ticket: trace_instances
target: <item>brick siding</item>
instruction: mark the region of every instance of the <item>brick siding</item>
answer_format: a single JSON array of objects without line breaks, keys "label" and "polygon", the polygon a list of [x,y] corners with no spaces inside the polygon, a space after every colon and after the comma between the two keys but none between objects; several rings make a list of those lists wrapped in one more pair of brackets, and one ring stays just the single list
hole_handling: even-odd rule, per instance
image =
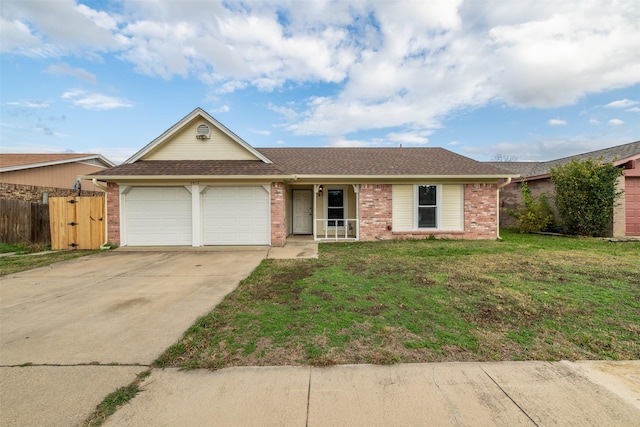
[{"label": "brick siding", "polygon": [[285,185],[281,182],[273,182],[271,185],[271,198],[270,202],[271,206],[271,246],[283,246],[285,243],[287,233],[286,232],[286,220],[285,197]]},{"label": "brick siding", "polygon": [[387,240],[393,238],[391,229],[392,221],[392,184],[361,184],[359,187],[359,204],[360,240],[366,241],[377,240]]},{"label": "brick siding", "polygon": [[498,237],[497,184],[466,184],[464,187],[464,238],[471,239],[495,239]]},{"label": "brick siding", "polygon": [[120,245],[120,197],[118,184],[109,182],[107,186],[108,189],[107,194],[107,219],[108,223],[107,234],[107,239],[108,243],[113,244]]}]

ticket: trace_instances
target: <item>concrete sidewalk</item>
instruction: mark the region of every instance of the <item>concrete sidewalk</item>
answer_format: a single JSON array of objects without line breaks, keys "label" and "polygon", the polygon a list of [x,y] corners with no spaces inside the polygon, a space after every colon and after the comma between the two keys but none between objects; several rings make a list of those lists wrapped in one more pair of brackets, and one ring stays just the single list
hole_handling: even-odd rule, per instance
[{"label": "concrete sidewalk", "polygon": [[182,371],[174,369],[156,370],[143,382],[141,393],[107,420],[106,426],[140,426],[163,425],[199,426],[210,425],[239,426],[570,426],[640,426],[640,361],[628,362],[516,362],[405,364],[390,366],[366,365],[349,365],[326,368],[294,367],[250,367],[225,369],[214,372],[202,370]]}]

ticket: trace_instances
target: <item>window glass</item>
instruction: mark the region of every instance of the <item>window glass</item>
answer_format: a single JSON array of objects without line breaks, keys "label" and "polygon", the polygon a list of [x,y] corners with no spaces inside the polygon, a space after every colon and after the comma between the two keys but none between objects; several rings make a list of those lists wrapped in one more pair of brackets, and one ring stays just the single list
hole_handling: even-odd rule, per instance
[{"label": "window glass", "polygon": [[433,185],[420,185],[418,188],[418,228],[437,228],[437,186]]},{"label": "window glass", "polygon": [[419,192],[419,206],[436,206],[436,185],[420,185],[418,190]]},{"label": "window glass", "polygon": [[[327,219],[335,220],[340,218],[340,220],[344,219],[344,194],[343,190],[339,189],[329,189],[327,195],[328,202],[327,215]],[[328,226],[344,226],[344,221],[328,221]]]}]

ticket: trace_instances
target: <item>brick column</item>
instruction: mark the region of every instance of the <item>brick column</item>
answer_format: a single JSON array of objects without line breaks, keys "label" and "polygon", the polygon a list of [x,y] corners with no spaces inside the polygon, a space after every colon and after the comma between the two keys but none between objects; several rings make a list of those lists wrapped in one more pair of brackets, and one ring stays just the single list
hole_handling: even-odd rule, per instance
[{"label": "brick column", "polygon": [[393,237],[390,228],[392,224],[392,184],[361,184],[359,187],[359,206],[360,240],[390,239]]},{"label": "brick column", "polygon": [[107,234],[107,239],[108,243],[120,245],[120,202],[119,185],[115,183],[109,182],[107,185],[107,227],[108,225]]},{"label": "brick column", "polygon": [[472,239],[496,239],[498,235],[497,214],[498,198],[496,184],[466,184],[464,187],[464,214],[465,212],[464,224],[465,238]]},{"label": "brick column", "polygon": [[285,185],[281,182],[273,182],[271,185],[271,222],[270,226],[271,230],[271,246],[283,246],[285,243],[287,233],[286,232],[286,220],[285,197]]}]

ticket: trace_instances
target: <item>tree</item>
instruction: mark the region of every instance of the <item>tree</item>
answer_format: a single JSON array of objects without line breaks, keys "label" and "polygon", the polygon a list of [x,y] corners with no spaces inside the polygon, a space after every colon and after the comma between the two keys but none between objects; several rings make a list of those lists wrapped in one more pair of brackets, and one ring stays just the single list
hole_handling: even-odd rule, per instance
[{"label": "tree", "polygon": [[493,162],[513,162],[517,161],[518,157],[514,155],[501,153],[495,153],[491,160]]},{"label": "tree", "polygon": [[516,219],[516,227],[520,233],[536,233],[545,230],[553,222],[553,213],[546,199],[546,195],[542,194],[536,198],[533,197],[527,183],[523,180],[521,184],[521,191],[523,198],[523,205],[516,210],[507,209],[507,213]]},{"label": "tree", "polygon": [[555,202],[558,212],[567,228],[569,233],[588,236],[602,236],[607,233],[613,222],[613,210],[616,200],[622,193],[617,190],[617,180],[622,175],[622,171],[614,166],[613,162],[603,163],[601,159],[596,160],[590,159],[579,161],[574,159],[570,162],[551,169],[550,176],[555,188]]}]

